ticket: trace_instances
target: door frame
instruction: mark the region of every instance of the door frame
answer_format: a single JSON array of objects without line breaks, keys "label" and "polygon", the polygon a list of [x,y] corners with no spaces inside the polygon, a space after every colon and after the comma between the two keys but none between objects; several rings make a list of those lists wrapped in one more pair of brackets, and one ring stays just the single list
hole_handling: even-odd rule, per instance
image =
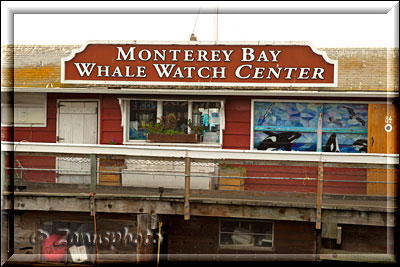
[{"label": "door frame", "polygon": [[[96,144],[99,144],[100,142],[100,100],[98,99],[57,99],[56,107],[57,111],[56,118],[56,137],[58,136],[59,132],[59,118],[60,116],[58,107],[60,102],[97,102],[97,140]],[[57,141],[56,139],[56,143],[58,143]]]},{"label": "door frame", "polygon": [[[58,136],[59,132],[59,118],[60,116],[59,111],[59,107],[58,107],[60,102],[97,102],[97,143],[95,144],[99,144],[100,142],[100,99],[57,99],[56,106],[56,111],[57,109],[56,116],[56,136]],[[57,170],[56,177],[56,183],[58,183],[58,172]],[[56,159],[56,168],[58,171],[57,161]],[[98,182],[98,176],[97,178],[97,184]],[[58,143],[57,141],[56,139],[56,143]],[[96,168],[98,169],[98,165]]]}]

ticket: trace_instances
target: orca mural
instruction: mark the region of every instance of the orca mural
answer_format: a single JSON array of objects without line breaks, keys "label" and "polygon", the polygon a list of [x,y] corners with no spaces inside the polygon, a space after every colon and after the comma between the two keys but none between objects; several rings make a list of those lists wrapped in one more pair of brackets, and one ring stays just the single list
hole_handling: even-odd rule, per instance
[{"label": "orca mural", "polygon": [[353,144],[353,148],[354,146],[359,152],[363,153],[367,153],[367,149],[368,145],[367,143],[367,139],[360,139],[356,140]]},{"label": "orca mural", "polygon": [[324,152],[340,152],[338,141],[335,133],[333,133],[329,138],[324,148]]},{"label": "orca mural", "polygon": [[299,137],[300,139],[301,134],[296,132],[291,132],[275,133],[267,131],[263,132],[268,135],[257,147],[258,150],[262,150],[273,151],[283,148],[287,151],[291,151],[292,149],[292,143],[298,139]]},{"label": "orca mural", "polygon": [[[271,151],[316,151],[319,146],[323,152],[367,153],[368,126],[368,104],[315,103],[310,103],[302,102],[298,103],[292,102],[264,102],[254,101],[254,137],[253,149]],[[323,138],[319,139],[317,133],[320,126]],[[318,124],[319,113],[322,118],[322,123]],[[317,144],[318,140],[321,140],[321,144]]]}]

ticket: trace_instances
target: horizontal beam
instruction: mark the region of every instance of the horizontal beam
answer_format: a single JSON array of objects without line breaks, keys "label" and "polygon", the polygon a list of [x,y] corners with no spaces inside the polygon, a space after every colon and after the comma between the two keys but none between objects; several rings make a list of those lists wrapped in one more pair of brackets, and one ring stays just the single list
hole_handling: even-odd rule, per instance
[{"label": "horizontal beam", "polygon": [[371,98],[371,100],[378,98],[394,98],[399,97],[399,92],[383,91],[348,91],[338,90],[326,91],[310,90],[308,87],[307,90],[287,90],[265,89],[248,89],[238,88],[230,89],[222,88],[204,89],[196,90],[184,88],[180,89],[162,88],[129,88],[109,89],[105,87],[77,88],[49,88],[27,87],[5,88],[2,87],[2,92],[14,92],[49,93],[69,93],[120,94],[142,94],[147,95],[151,94],[164,95],[175,95],[179,94],[192,95],[212,95],[214,96],[218,95],[239,96],[243,95],[248,96],[283,96],[322,97],[336,97],[361,98],[359,97]]},{"label": "horizontal beam", "polygon": [[[195,202],[191,202],[191,215],[197,216],[225,217],[281,220],[304,221],[315,221],[315,211],[311,208],[281,207],[273,207],[245,205],[219,204],[214,204]],[[184,203],[183,199],[175,200],[162,200],[164,201],[152,200],[124,199],[98,199],[96,194],[96,212],[101,213],[122,213],[145,214],[155,214],[184,215]],[[76,212],[90,212],[89,204],[89,200],[85,198],[61,197],[46,197],[40,196],[36,197],[20,196],[16,195],[14,198],[14,209],[20,211],[53,211]]]},{"label": "horizontal beam", "polygon": [[[190,208],[192,216],[203,216],[233,218],[242,218],[297,221],[316,222],[315,206],[302,204],[297,207],[296,203],[283,205],[273,205],[273,203],[251,203],[214,201],[195,199],[191,200]],[[181,198],[174,199],[142,198],[143,199],[123,197],[119,198],[115,196],[97,198],[96,194],[96,212],[103,213],[121,213],[144,214],[157,214],[178,215],[183,216],[184,212],[184,200]],[[80,197],[56,196],[36,196],[20,194],[23,192],[15,192],[14,197],[14,210],[21,211],[41,211],[90,212],[89,199],[83,195]],[[332,210],[322,209],[322,222],[378,226],[395,226],[395,218],[393,212],[384,212],[349,210]],[[8,206],[12,203],[8,201]]]},{"label": "horizontal beam", "polygon": [[272,152],[245,150],[221,149],[190,148],[184,147],[135,146],[119,145],[69,144],[52,143],[6,142],[2,142],[1,147],[2,151],[7,151],[37,153],[50,153],[80,154],[91,155],[89,154],[105,155],[126,156],[143,157],[158,157],[181,158],[189,157],[193,159],[235,160],[250,160],[273,161],[287,161],[310,162],[343,163],[348,163],[377,164],[388,165],[399,164],[399,154],[381,154],[363,153],[359,154],[351,153],[304,152],[276,151]]}]

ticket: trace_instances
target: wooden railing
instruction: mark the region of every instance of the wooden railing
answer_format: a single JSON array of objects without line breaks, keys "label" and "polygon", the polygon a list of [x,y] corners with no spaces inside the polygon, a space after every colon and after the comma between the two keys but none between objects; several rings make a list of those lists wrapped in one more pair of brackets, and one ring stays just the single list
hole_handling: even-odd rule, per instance
[{"label": "wooden railing", "polygon": [[[86,158],[90,165],[88,172],[90,176],[90,194],[95,195],[98,184],[98,173],[113,173],[113,171],[101,171],[98,167],[98,159],[125,158],[157,160],[178,160],[183,162],[184,167],[181,174],[184,179],[184,220],[190,220],[190,198],[191,180],[195,177],[206,177],[199,174],[195,174],[191,165],[197,162],[207,162],[215,164],[219,167],[223,164],[230,164],[236,166],[283,166],[289,168],[295,166],[313,166],[317,168],[316,177],[289,177],[264,177],[244,175],[239,177],[223,176],[216,174],[208,174],[207,178],[224,179],[244,179],[249,182],[251,178],[257,180],[263,179],[270,181],[282,180],[287,181],[297,181],[302,180],[303,184],[311,181],[315,184],[316,202],[316,228],[321,229],[321,213],[324,190],[324,183],[345,183],[382,184],[398,184],[398,181],[339,180],[330,179],[324,179],[324,173],[327,167],[332,168],[354,168],[394,170],[398,169],[399,159],[398,155],[384,154],[361,154],[339,153],[309,152],[274,152],[239,150],[187,148],[183,147],[167,147],[104,145],[88,145],[18,142],[20,143],[2,142],[2,198],[6,174],[6,170],[22,171],[41,171],[58,172],[57,168],[34,168],[24,165],[17,168],[13,166],[6,167],[6,153],[12,152],[14,157],[21,155],[26,157],[43,156],[51,156],[56,157],[69,156]],[[149,168],[146,172],[153,172]]]}]

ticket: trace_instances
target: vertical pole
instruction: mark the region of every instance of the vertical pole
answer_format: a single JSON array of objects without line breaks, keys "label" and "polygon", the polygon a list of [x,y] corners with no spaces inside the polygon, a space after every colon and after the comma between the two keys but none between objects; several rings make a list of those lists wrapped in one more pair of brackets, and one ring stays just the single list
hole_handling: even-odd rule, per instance
[{"label": "vertical pole", "polygon": [[215,8],[214,24],[214,41],[217,42],[218,42],[218,7]]},{"label": "vertical pole", "polygon": [[323,162],[318,162],[318,173],[317,192],[317,199],[316,218],[316,229],[321,229],[321,219],[322,205],[323,185]]},{"label": "vertical pole", "polygon": [[190,205],[189,201],[190,197],[190,181],[191,163],[191,159],[188,157],[186,157],[185,160],[185,188],[184,207],[184,220],[190,220]]}]

